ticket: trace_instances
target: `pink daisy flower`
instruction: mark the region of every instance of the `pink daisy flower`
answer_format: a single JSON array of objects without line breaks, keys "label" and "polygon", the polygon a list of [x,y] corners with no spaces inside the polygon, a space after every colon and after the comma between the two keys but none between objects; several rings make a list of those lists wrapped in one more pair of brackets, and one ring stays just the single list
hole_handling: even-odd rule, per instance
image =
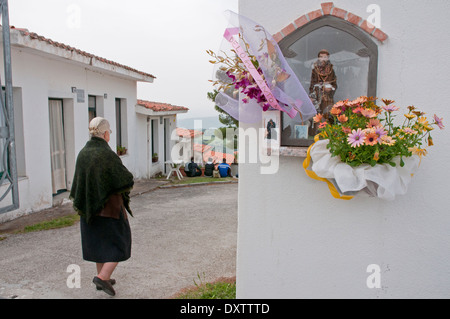
[{"label": "pink daisy flower", "polygon": [[361,115],[362,115],[367,118],[375,118],[377,116],[375,111],[371,109],[364,109],[360,111]]},{"label": "pink daisy flower", "polygon": [[341,108],[347,104],[345,103],[349,101],[347,100],[345,101],[340,101],[333,105],[335,106],[332,107],[337,108]]},{"label": "pink daisy flower", "polygon": [[353,110],[353,113],[355,114],[362,113],[360,112],[364,110],[365,109],[359,106]]},{"label": "pink daisy flower", "polygon": [[380,120],[372,118],[373,119],[370,119],[368,124],[367,125],[368,129],[369,128],[380,126],[381,126],[381,124]]},{"label": "pink daisy flower", "polygon": [[323,115],[319,113],[320,114],[318,114],[314,117],[313,118],[313,119],[315,123],[319,123],[322,122],[323,118]]},{"label": "pink daisy flower", "polygon": [[339,122],[344,123],[346,123],[348,121],[348,117],[345,115],[340,115],[338,118]]},{"label": "pink daisy flower", "polygon": [[404,132],[406,134],[413,135],[418,133],[418,131],[416,131],[408,127],[406,127],[400,131]]},{"label": "pink daisy flower", "polygon": [[384,145],[393,146],[396,142],[397,141],[390,136],[386,135],[381,138],[383,146]]},{"label": "pink daisy flower", "polygon": [[441,130],[444,129],[443,120],[443,118],[440,118],[436,115],[434,115],[435,124],[438,125],[438,126]]},{"label": "pink daisy flower", "polygon": [[348,139],[347,138],[349,144],[353,147],[355,148],[360,146],[364,144],[365,136],[365,134],[359,127],[358,130],[353,130],[351,134],[349,134]]},{"label": "pink daisy flower", "polygon": [[385,111],[390,113],[396,111],[400,110],[399,109],[399,108],[393,105],[387,105],[382,107]]},{"label": "pink daisy flower", "polygon": [[348,134],[350,134],[352,132],[351,128],[342,126],[342,129],[343,133]]},{"label": "pink daisy flower", "polygon": [[381,143],[382,137],[387,135],[388,133],[385,129],[385,128],[381,126],[376,126],[378,127],[373,127],[375,128],[375,132],[378,136],[378,143],[382,144]]}]

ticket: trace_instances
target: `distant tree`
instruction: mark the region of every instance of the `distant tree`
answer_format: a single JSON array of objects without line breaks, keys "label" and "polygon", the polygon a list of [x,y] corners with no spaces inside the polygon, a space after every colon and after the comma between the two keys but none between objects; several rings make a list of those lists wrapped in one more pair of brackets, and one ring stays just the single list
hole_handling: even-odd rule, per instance
[{"label": "distant tree", "polygon": [[[226,132],[227,128],[237,129],[239,125],[239,121],[238,121],[232,117],[222,109],[219,106],[215,105],[215,110],[220,113],[219,116],[219,121],[225,126],[217,129],[220,133],[216,131],[216,136],[222,136],[224,141],[228,142]],[[231,145],[223,144],[224,149],[223,152],[226,152],[226,149],[238,149],[238,140],[237,136],[233,136]],[[210,100],[214,102],[217,95],[220,91],[215,90],[212,92],[208,92],[207,95]]]},{"label": "distant tree", "polygon": [[[219,116],[219,120],[225,127],[230,128],[238,128],[239,124],[239,121],[238,121],[232,117],[222,109],[219,106],[215,105],[215,110],[220,113]],[[212,92],[208,92],[207,95],[208,99],[209,99],[215,103],[215,99],[219,91],[215,90]]]},{"label": "distant tree", "polygon": [[[229,150],[233,150],[233,151],[238,149],[238,137],[237,133],[236,128],[232,127],[226,128],[228,127],[223,127],[216,129],[214,133],[217,140],[219,138],[217,137],[222,137],[223,147],[223,152],[226,153],[228,149]],[[227,134],[227,129],[232,129],[233,134],[230,138]]]}]

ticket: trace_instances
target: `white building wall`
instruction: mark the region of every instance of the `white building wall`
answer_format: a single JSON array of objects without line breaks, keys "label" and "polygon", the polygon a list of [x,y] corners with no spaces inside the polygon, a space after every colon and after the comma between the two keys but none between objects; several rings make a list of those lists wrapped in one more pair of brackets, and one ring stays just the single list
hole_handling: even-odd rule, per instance
[{"label": "white building wall", "polygon": [[[349,201],[342,201],[332,198],[327,186],[306,176],[302,167],[303,158],[280,157],[279,170],[276,175],[264,175],[260,173],[261,164],[247,164],[240,162],[239,215],[237,271],[237,298],[450,298],[450,218],[447,193],[449,188],[450,172],[446,167],[450,159],[450,142],[447,131],[434,131],[435,146],[430,148],[411,184],[407,195],[398,197],[394,202],[386,202],[375,198],[359,197]],[[450,119],[450,111],[446,97],[450,80],[450,65],[445,57],[450,48],[450,36],[447,31],[450,2],[441,0],[430,2],[418,1],[394,1],[380,0],[376,2],[381,7],[381,28],[390,38],[379,46],[378,97],[394,99],[403,109],[412,104],[426,112],[429,117],[438,114],[447,124]],[[321,1],[293,0],[270,1],[266,0],[248,0],[240,2],[240,13],[258,22],[274,34],[302,15],[321,8]],[[335,0],[334,5],[367,19],[370,14],[365,10],[373,1]],[[368,277],[367,266],[377,264],[381,269],[381,289],[369,289],[366,283]]]},{"label": "white building wall", "polygon": [[[23,214],[47,208],[52,205],[52,194],[49,128],[49,109],[48,102],[49,98],[62,98],[64,104],[66,133],[71,133],[66,136],[67,164],[68,168],[67,177],[69,190],[73,176],[76,156],[89,139],[88,126],[88,95],[98,95],[97,116],[102,116],[109,120],[113,132],[109,144],[114,151],[116,150],[116,131],[115,98],[124,99],[123,107],[127,106],[127,142],[128,154],[122,157],[123,162],[137,178],[146,177],[147,173],[146,168],[139,164],[141,149],[146,148],[146,136],[141,136],[137,126],[142,125],[137,118],[134,108],[136,104],[136,81],[113,76],[87,69],[85,65],[78,64],[59,58],[29,52],[28,49],[13,47],[12,52],[13,86],[21,89],[22,94],[23,132],[26,174],[19,181],[20,208],[16,211],[0,215],[0,221],[17,217]],[[76,94],[71,91],[72,87],[85,90],[85,103],[78,103]],[[103,94],[107,94],[106,100]],[[1,53],[0,58],[4,60]]]},{"label": "white building wall", "polygon": [[[171,153],[172,149],[176,142],[176,140],[171,139],[176,135],[172,135],[176,129],[176,115],[169,115],[165,116],[161,115],[162,116],[149,116],[149,120],[153,120],[157,123],[158,131],[156,139],[155,137],[156,143],[156,151],[155,151],[158,155],[158,162],[153,163],[151,159],[151,144],[149,146],[149,177],[153,177],[155,175],[159,173],[166,174],[169,172],[168,164],[165,163],[168,161],[172,161]],[[166,131],[164,131],[165,121],[167,121],[167,127]],[[151,134],[150,136],[150,143],[151,143]],[[166,134],[166,137],[163,135]]]},{"label": "white building wall", "polygon": [[[132,130],[136,140],[136,147],[133,155],[135,158],[136,164],[136,168],[139,173],[140,178],[148,177],[149,160],[148,156],[147,133],[148,135],[147,128],[147,121],[146,117],[138,114],[134,116],[136,123]],[[133,108],[132,108],[134,113],[134,106]],[[151,157],[150,160],[151,163]]]},{"label": "white building wall", "polygon": [[[177,115],[170,112],[167,113],[163,111],[159,112],[148,110],[144,110],[140,107],[136,109],[136,122],[137,124],[134,130],[140,146],[135,154],[136,158],[137,166],[138,171],[142,172],[143,177],[151,178],[160,173],[164,174],[168,173],[168,167],[165,161],[172,161],[172,150],[176,142],[176,127]],[[155,147],[154,152],[158,154],[158,162],[152,162],[152,140],[155,140]],[[156,125],[156,133],[154,137],[152,137],[152,123]],[[166,121],[168,125],[165,134],[164,132],[164,128]],[[164,158],[164,153],[166,153],[166,158]],[[163,138],[166,133],[166,139]]]}]

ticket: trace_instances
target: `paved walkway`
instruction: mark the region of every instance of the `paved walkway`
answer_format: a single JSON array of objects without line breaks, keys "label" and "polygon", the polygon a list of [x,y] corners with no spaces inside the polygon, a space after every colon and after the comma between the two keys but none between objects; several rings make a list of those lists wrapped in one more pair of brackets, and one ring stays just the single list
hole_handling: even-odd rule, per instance
[{"label": "paved walkway", "polygon": [[[132,257],[128,261],[120,263],[113,276],[117,281],[115,298],[168,298],[183,288],[193,285],[199,275],[204,282],[214,280],[220,277],[231,277],[235,275],[235,267],[237,231],[237,183],[170,188],[157,188],[163,182],[157,181],[150,186],[150,181],[137,182],[133,191],[131,205],[135,217],[130,219],[133,237]],[[78,223],[72,227],[33,233],[8,235],[5,240],[0,241],[0,297],[29,299],[56,298],[112,298],[101,291],[96,291],[91,279],[95,274],[95,263],[82,261]],[[81,273],[81,288],[68,288],[67,279],[72,273],[67,272],[69,265],[78,265]],[[71,204],[60,206],[59,210],[70,210]]]}]

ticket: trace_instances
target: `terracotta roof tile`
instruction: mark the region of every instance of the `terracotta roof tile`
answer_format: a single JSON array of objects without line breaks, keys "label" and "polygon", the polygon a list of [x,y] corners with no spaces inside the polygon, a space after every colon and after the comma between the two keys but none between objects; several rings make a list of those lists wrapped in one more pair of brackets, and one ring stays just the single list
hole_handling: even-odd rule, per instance
[{"label": "terracotta roof tile", "polygon": [[203,133],[203,132],[195,130],[191,130],[182,128],[177,128],[177,135],[181,137],[190,138],[192,138],[196,136],[204,134]]},{"label": "terracotta roof tile", "polygon": [[177,106],[165,103],[154,102],[143,100],[137,100],[137,104],[144,107],[152,110],[156,112],[173,111],[186,111],[190,109],[181,106]]},{"label": "terracotta roof tile", "polygon": [[199,152],[204,153],[212,149],[212,146],[208,145],[200,144],[194,144],[193,147],[194,152]]},{"label": "terracotta roof tile", "polygon": [[17,28],[13,26],[9,28],[20,32],[22,36],[27,36],[32,39],[45,42],[50,45],[69,51],[73,51],[83,56],[90,58],[94,58],[102,62],[122,68],[136,73],[156,79],[154,75],[137,70],[128,66],[123,65],[113,61],[97,56],[75,48],[65,44],[54,41],[45,37],[29,31],[28,29],[21,28]]}]

